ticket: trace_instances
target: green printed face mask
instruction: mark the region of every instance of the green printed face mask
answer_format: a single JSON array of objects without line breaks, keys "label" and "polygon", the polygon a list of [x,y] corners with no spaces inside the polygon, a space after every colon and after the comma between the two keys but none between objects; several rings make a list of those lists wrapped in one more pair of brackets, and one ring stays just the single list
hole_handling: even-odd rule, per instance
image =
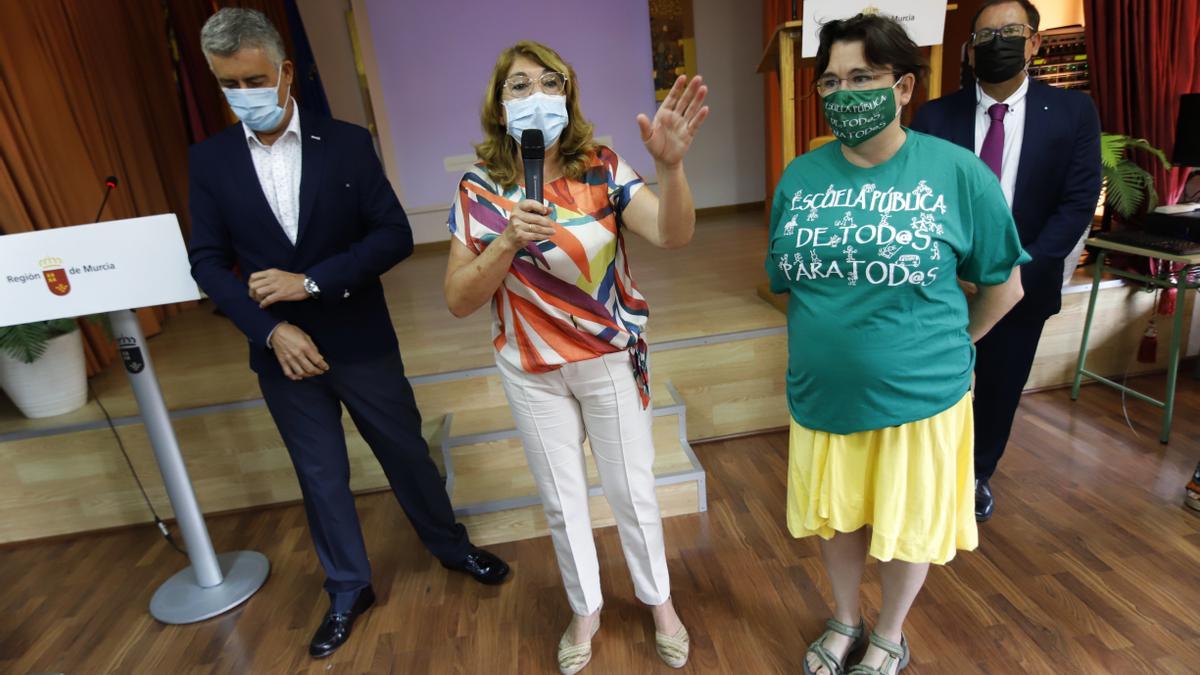
[{"label": "green printed face mask", "polygon": [[846,146],[855,147],[878,135],[898,116],[899,112],[895,96],[895,88],[900,81],[890,87],[861,91],[842,89],[834,92],[823,99],[824,112],[833,134]]}]

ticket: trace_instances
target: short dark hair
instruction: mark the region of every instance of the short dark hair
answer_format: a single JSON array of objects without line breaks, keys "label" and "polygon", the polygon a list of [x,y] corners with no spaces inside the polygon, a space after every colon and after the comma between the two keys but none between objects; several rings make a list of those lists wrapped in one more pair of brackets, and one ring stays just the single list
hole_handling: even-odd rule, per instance
[{"label": "short dark hair", "polygon": [[864,55],[869,64],[876,67],[890,67],[897,78],[910,73],[920,80],[928,70],[928,66],[919,48],[900,24],[891,18],[876,14],[860,14],[848,19],[830,21],[822,26],[819,33],[820,43],[816,57],[816,76],[822,75],[828,67],[832,45],[837,42],[862,42]]},{"label": "short dark hair", "polygon": [[974,17],[971,24],[971,31],[976,31],[978,21],[983,12],[989,8],[995,6],[1010,3],[1015,3],[1021,6],[1027,14],[1029,20],[1029,24],[1036,33],[1040,28],[1040,12],[1030,0],[986,0],[977,12]]}]

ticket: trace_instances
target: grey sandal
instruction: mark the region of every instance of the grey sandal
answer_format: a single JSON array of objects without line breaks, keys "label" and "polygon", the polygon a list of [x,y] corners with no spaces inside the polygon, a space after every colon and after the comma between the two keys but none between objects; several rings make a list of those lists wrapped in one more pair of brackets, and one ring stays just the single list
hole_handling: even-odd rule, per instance
[{"label": "grey sandal", "polygon": [[880,667],[874,668],[860,664],[853,666],[846,675],[887,675],[892,672],[891,667],[898,663],[895,673],[899,673],[909,665],[911,658],[911,653],[906,637],[902,636],[901,644],[897,644],[872,632],[869,638],[869,643],[884,651],[887,655]]},{"label": "grey sandal", "polygon": [[844,658],[840,661],[829,651],[824,646],[825,640],[834,634],[839,634],[851,639],[855,642],[848,651],[847,656],[862,647],[864,635],[864,626],[862,621],[856,628],[830,618],[826,623],[827,630],[815,641],[808,648],[803,663],[803,669],[804,675],[815,675],[814,670],[809,667],[808,658],[809,653],[816,656],[821,666],[825,668],[830,675],[842,675],[844,671]]}]

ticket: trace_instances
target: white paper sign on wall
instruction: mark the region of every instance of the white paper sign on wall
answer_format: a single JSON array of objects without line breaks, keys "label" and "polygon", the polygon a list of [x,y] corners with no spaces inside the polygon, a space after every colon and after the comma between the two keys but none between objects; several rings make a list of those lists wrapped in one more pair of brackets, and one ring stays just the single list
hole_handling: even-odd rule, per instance
[{"label": "white paper sign on wall", "polygon": [[892,17],[901,23],[919,47],[943,44],[945,23],[948,0],[803,0],[802,58],[815,58],[819,45],[819,32],[822,26],[830,21],[849,18],[861,13],[876,13]]},{"label": "white paper sign on wall", "polygon": [[44,320],[82,316],[118,310],[153,306],[200,299],[199,290],[191,277],[187,252],[175,214],[153,216],[0,236],[0,327]]}]

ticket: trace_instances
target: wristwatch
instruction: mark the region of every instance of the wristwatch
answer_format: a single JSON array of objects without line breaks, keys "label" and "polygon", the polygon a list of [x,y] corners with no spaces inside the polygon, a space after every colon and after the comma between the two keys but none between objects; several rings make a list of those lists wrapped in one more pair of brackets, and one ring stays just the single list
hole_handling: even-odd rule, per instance
[{"label": "wristwatch", "polygon": [[305,276],[303,284],[304,289],[312,299],[317,299],[320,297],[321,291],[316,282],[311,277]]}]

